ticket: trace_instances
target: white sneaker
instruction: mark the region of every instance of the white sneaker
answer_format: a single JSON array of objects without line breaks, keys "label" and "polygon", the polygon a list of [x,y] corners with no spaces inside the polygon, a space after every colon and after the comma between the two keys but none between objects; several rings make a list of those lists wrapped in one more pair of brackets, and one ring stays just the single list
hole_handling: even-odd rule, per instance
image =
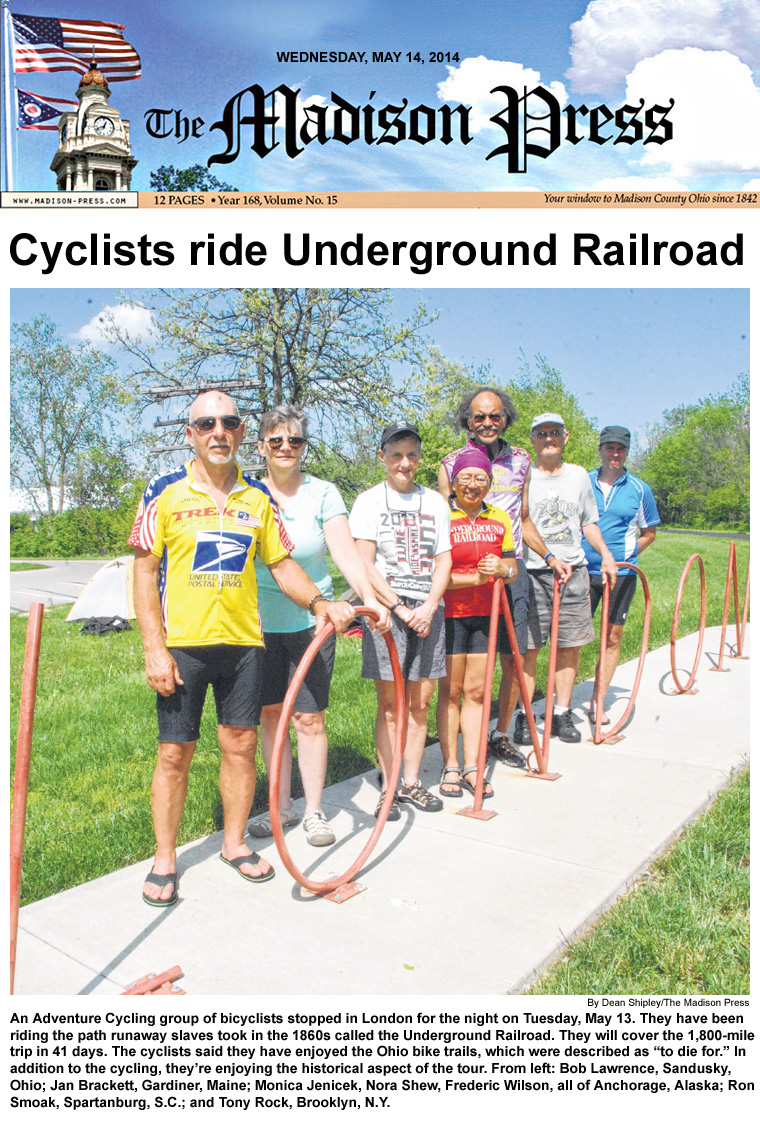
[{"label": "white sneaker", "polygon": [[336,836],[328,824],[322,811],[318,810],[313,814],[303,819],[303,826],[307,836],[307,842],[311,845],[316,847],[332,845],[336,840]]}]

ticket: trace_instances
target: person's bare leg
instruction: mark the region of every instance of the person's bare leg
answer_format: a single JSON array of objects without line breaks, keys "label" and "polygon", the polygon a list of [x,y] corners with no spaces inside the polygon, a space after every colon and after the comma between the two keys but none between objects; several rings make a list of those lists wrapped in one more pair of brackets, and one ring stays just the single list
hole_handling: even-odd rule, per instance
[{"label": "person's bare leg", "polygon": [[394,681],[385,681],[377,679],[375,685],[377,696],[377,710],[375,730],[375,740],[379,764],[382,776],[382,788],[384,792],[387,788],[393,759],[393,752],[396,735],[397,716],[395,686]]},{"label": "person's bare leg", "polygon": [[[224,812],[224,838],[221,852],[223,857],[231,861],[250,852],[244,840],[244,832],[255,792],[257,735],[256,728],[218,725],[218,735],[222,758],[220,769],[219,783]],[[239,868],[242,874],[253,877],[262,876],[272,868],[263,857],[258,864],[247,863]]]},{"label": "person's bare leg", "polygon": [[[260,721],[261,751],[267,775],[271,777],[271,767],[273,747],[282,709],[282,703],[262,707]],[[289,734],[284,743],[281,762],[279,796],[279,805],[282,812],[290,812],[292,808],[291,800],[292,778],[292,748]]]},{"label": "person's bare leg", "polygon": [[[187,793],[189,771],[196,745],[194,741],[185,743],[159,742],[157,760],[152,780],[151,793],[151,807],[157,848],[152,869],[158,876],[176,872],[176,843]],[[152,900],[169,900],[174,895],[175,887],[173,883],[161,887],[147,881],[143,888],[144,894]]]},{"label": "person's bare leg", "polygon": [[321,808],[322,797],[327,771],[328,743],[325,728],[325,712],[315,713],[293,713],[293,723],[296,731],[299,767],[306,803],[304,817],[308,817]]},{"label": "person's bare leg", "polygon": [[[624,628],[624,624],[609,624],[604,668],[601,672],[602,705],[612,679],[619,663],[622,637]],[[593,698],[590,707],[590,713],[594,715],[597,693],[597,681],[595,681]],[[608,723],[609,717],[602,711],[602,723]],[[599,662],[597,663],[596,674],[596,680],[600,678]]]},{"label": "person's bare leg", "polygon": [[539,650],[527,650],[524,659],[524,676],[528,700],[532,703],[533,697],[535,690],[537,661]]},{"label": "person's bare leg", "polygon": [[428,707],[435,688],[435,679],[425,678],[407,685],[407,699],[408,721],[404,753],[403,782],[413,786],[419,778],[419,771],[427,736],[427,725]]},{"label": "person's bare leg", "polygon": [[479,751],[479,744],[485,685],[486,654],[468,654],[466,658],[466,664],[463,691],[464,696],[460,716],[460,723],[463,744],[464,766],[471,766],[477,763]]},{"label": "person's bare leg", "polygon": [[577,677],[580,654],[580,646],[558,648],[555,677],[555,706],[562,708],[570,708],[573,688]]},{"label": "person's bare leg", "polygon": [[460,726],[460,703],[466,660],[466,654],[447,655],[446,661],[447,671],[446,677],[439,680],[436,714],[437,728],[442,753],[444,769],[450,770],[452,774],[450,778],[444,778],[439,789],[443,794],[450,793],[454,789],[459,789],[459,784],[453,773],[458,770],[458,737]]},{"label": "person's bare leg", "polygon": [[500,659],[502,675],[498,701],[498,718],[497,727],[500,732],[506,734],[509,725],[520,698],[520,689],[515,670],[512,654],[501,654]]}]

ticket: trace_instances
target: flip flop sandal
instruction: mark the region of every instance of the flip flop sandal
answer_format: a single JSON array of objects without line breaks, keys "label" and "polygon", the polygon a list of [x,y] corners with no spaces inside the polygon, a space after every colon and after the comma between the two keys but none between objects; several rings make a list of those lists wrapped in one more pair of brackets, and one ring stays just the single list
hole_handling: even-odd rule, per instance
[{"label": "flip flop sandal", "polygon": [[167,885],[174,883],[174,893],[169,899],[163,900],[150,898],[144,892],[141,897],[145,903],[153,907],[160,908],[170,907],[176,903],[178,899],[178,893],[179,887],[178,876],[176,872],[168,874],[157,874],[152,871],[146,876],[145,883],[149,882],[163,888]]},{"label": "flip flop sandal", "polygon": [[[462,790],[460,773],[458,768],[448,769],[444,768],[441,773],[439,788],[439,794],[443,797],[459,797],[463,794]],[[447,784],[449,789],[445,790],[443,786],[446,781],[446,776],[453,773],[457,775],[456,787],[452,782]]]},{"label": "flip flop sandal", "polygon": [[245,880],[252,883],[262,883],[272,879],[275,875],[275,871],[272,867],[262,875],[254,876],[248,875],[243,873],[240,868],[243,864],[250,863],[252,866],[258,864],[262,859],[258,853],[253,852],[249,854],[241,856],[231,860],[227,859],[220,853],[219,858],[226,864],[237,870],[241,877]]},{"label": "flip flop sandal", "polygon": [[[461,778],[462,787],[469,791],[475,797],[475,787],[466,778],[467,774],[477,773],[477,767],[471,767],[462,769]],[[493,788],[488,780],[484,779],[483,788],[483,792],[482,799],[488,799],[493,798],[494,794]]]}]

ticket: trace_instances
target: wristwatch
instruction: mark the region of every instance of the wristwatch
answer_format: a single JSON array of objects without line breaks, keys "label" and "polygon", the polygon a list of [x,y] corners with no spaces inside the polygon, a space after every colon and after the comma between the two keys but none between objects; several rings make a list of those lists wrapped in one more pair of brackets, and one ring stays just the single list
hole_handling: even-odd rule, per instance
[{"label": "wristwatch", "polygon": [[406,607],[406,605],[403,599],[399,598],[389,609],[390,612],[394,612],[398,606],[402,606]]}]

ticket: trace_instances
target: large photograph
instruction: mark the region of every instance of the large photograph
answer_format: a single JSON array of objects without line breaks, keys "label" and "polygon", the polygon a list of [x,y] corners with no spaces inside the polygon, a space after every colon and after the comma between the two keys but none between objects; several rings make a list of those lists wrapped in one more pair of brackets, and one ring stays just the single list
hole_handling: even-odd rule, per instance
[{"label": "large photograph", "polygon": [[10,291],[12,716],[17,714],[29,607],[44,603],[14,989],[18,995],[115,995],[148,969],[181,966],[190,995],[738,995],[748,993],[748,672],[749,624],[722,631],[730,560],[743,596],[749,556],[749,291],[742,289],[202,289],[132,290],[28,288]]}]

